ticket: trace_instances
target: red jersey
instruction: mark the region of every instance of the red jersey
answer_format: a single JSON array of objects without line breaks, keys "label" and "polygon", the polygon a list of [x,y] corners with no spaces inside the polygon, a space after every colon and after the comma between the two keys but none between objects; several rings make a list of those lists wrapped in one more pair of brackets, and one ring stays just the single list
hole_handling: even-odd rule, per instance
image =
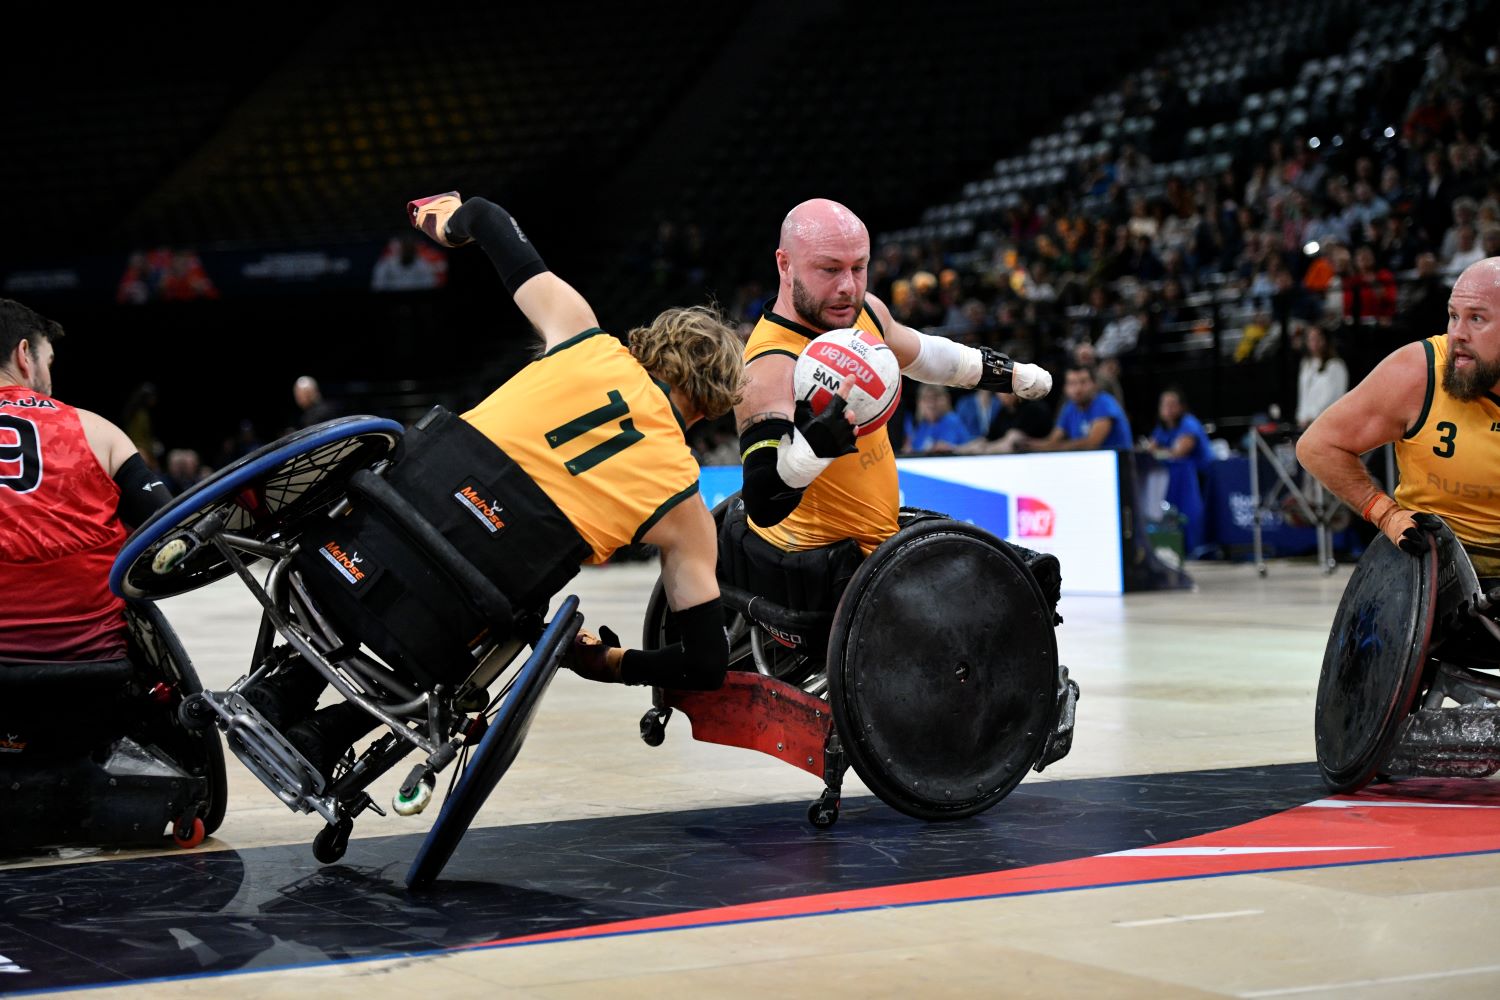
[{"label": "red jersey", "polygon": [[127,653],[123,601],[109,592],[108,573],[128,534],[116,515],[120,492],[91,449],[76,409],[23,386],[0,386],[0,660],[86,661],[123,658]]}]

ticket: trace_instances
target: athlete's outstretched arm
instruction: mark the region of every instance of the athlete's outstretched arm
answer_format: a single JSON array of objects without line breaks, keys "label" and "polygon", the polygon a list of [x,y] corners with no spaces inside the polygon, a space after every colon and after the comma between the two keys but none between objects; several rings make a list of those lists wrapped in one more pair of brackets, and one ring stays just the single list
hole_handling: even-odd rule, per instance
[{"label": "athlete's outstretched arm", "polygon": [[1426,358],[1422,344],[1407,344],[1384,359],[1371,374],[1314,420],[1297,444],[1297,458],[1323,485],[1399,545],[1409,531],[1417,530],[1413,512],[1401,508],[1372,478],[1360,459],[1364,452],[1402,438],[1419,417],[1426,391]]},{"label": "athlete's outstretched arm", "polygon": [[999,392],[1013,392],[1024,399],[1039,399],[1048,395],[1052,387],[1052,376],[1038,365],[1013,362],[1007,355],[988,347],[971,348],[938,335],[926,334],[897,322],[883,301],[872,295],[865,295],[866,305],[881,325],[886,341],[896,356],[903,374],[920,382],[963,388],[981,388]]},{"label": "athlete's outstretched arm", "polygon": [[548,349],[586,330],[599,326],[593,310],[578,291],[550,271],[513,216],[499,206],[481,197],[460,201],[456,191],[408,203],[411,223],[441,245],[457,247],[474,241],[485,251],[520,310],[541,334]]}]

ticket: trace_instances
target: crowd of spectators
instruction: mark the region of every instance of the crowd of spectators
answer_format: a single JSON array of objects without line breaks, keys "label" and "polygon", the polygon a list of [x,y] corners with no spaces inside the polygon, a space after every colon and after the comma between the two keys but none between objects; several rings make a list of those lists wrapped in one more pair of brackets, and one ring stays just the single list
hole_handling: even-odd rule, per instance
[{"label": "crowd of spectators", "polygon": [[[1100,386],[1141,418],[1152,411],[1162,371],[1272,362],[1285,374],[1282,400],[1269,391],[1256,408],[1308,409],[1296,400],[1298,356],[1314,350],[1319,371],[1347,366],[1347,379],[1357,380],[1394,347],[1444,330],[1448,287],[1463,267],[1500,249],[1500,35],[1474,24],[1440,35],[1425,51],[1381,69],[1342,119],[1238,147],[1227,168],[1205,176],[1170,176],[1163,186],[1147,184],[1152,161],[1144,143],[1121,142],[1109,153],[1073,164],[1065,182],[980,221],[977,234],[952,241],[886,241],[875,247],[869,285],[903,322],[1061,370],[1075,361],[1097,366]],[[919,407],[942,408],[908,383],[902,418],[891,427],[907,452],[962,450],[951,421],[923,416]],[[763,282],[742,283],[727,306],[748,331],[770,293]],[[1165,135],[1160,114],[1149,152],[1172,157],[1182,148],[1184,125]],[[1153,80],[1154,110],[1181,105],[1179,88],[1166,71]],[[964,426],[970,441],[989,434],[971,414]],[[973,406],[955,391],[950,408],[958,419]]]}]

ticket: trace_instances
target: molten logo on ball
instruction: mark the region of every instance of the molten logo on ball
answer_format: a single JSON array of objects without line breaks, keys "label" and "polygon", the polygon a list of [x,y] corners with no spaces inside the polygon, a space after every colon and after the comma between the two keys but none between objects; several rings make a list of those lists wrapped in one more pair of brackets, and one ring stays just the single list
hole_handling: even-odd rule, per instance
[{"label": "molten logo on ball", "polygon": [[854,417],[858,436],[866,435],[882,427],[895,411],[900,395],[900,369],[894,353],[879,337],[858,329],[829,331],[813,340],[797,360],[794,376],[796,399],[809,401],[815,413],[820,412],[834,399],[847,378],[853,382],[847,401],[848,410]]}]

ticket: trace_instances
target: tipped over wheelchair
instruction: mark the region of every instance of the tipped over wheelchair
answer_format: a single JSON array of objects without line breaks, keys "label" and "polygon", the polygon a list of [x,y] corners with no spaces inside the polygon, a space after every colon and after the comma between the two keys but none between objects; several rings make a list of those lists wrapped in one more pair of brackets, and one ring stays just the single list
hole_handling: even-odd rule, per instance
[{"label": "tipped over wheelchair", "polygon": [[[411,886],[435,879],[485,799],[514,759],[544,692],[583,622],[574,596],[564,599],[548,623],[548,601],[578,570],[581,541],[563,515],[505,454],[448,411],[435,409],[408,431],[388,419],[351,417],[320,424],[267,446],[184,493],[132,535],[116,562],[110,586],[127,597],[153,599],[179,594],[234,573],[263,608],[261,624],[247,672],[225,690],[197,692],[180,706],[183,723],[202,730],[217,726],[234,755],[290,809],[324,819],[313,853],[326,864],[344,855],[355,818],[367,810],[385,814],[368,790],[372,782],[408,758],[415,758],[391,804],[398,814],[416,815],[430,803],[439,775],[448,774],[448,795],[406,878]],[[341,698],[314,713],[319,696],[330,686]],[[377,734],[360,753],[351,745],[373,730]],[[270,566],[260,578],[250,568],[260,559]]]},{"label": "tipped over wheelchair", "polygon": [[[824,829],[838,820],[844,774],[850,766],[879,798],[902,813],[925,820],[959,819],[982,813],[1010,793],[1029,769],[1041,770],[1070,752],[1078,687],[1058,661],[1055,630],[1061,576],[1055,557],[1018,548],[975,526],[929,512],[903,508],[899,530],[865,558],[853,539],[808,552],[784,553],[750,532],[738,493],[714,508],[720,531],[719,577],[730,643],[730,671],[723,687],[713,692],[654,691],[654,703],[640,721],[643,741],[658,746],[674,710],[689,716],[694,739],[759,750],[824,780],[824,792],[808,809],[808,821]],[[644,646],[651,649],[675,641],[660,581],[646,610]]]},{"label": "tipped over wheelchair", "polygon": [[1500,769],[1500,580],[1480,579],[1459,540],[1441,519],[1424,514],[1429,528],[1422,551],[1410,555],[1379,534],[1362,557],[1344,590],[1326,648],[1318,690],[1315,729],[1318,762],[1326,783],[1334,792],[1352,793],[1375,779],[1403,776],[1484,777]]}]

